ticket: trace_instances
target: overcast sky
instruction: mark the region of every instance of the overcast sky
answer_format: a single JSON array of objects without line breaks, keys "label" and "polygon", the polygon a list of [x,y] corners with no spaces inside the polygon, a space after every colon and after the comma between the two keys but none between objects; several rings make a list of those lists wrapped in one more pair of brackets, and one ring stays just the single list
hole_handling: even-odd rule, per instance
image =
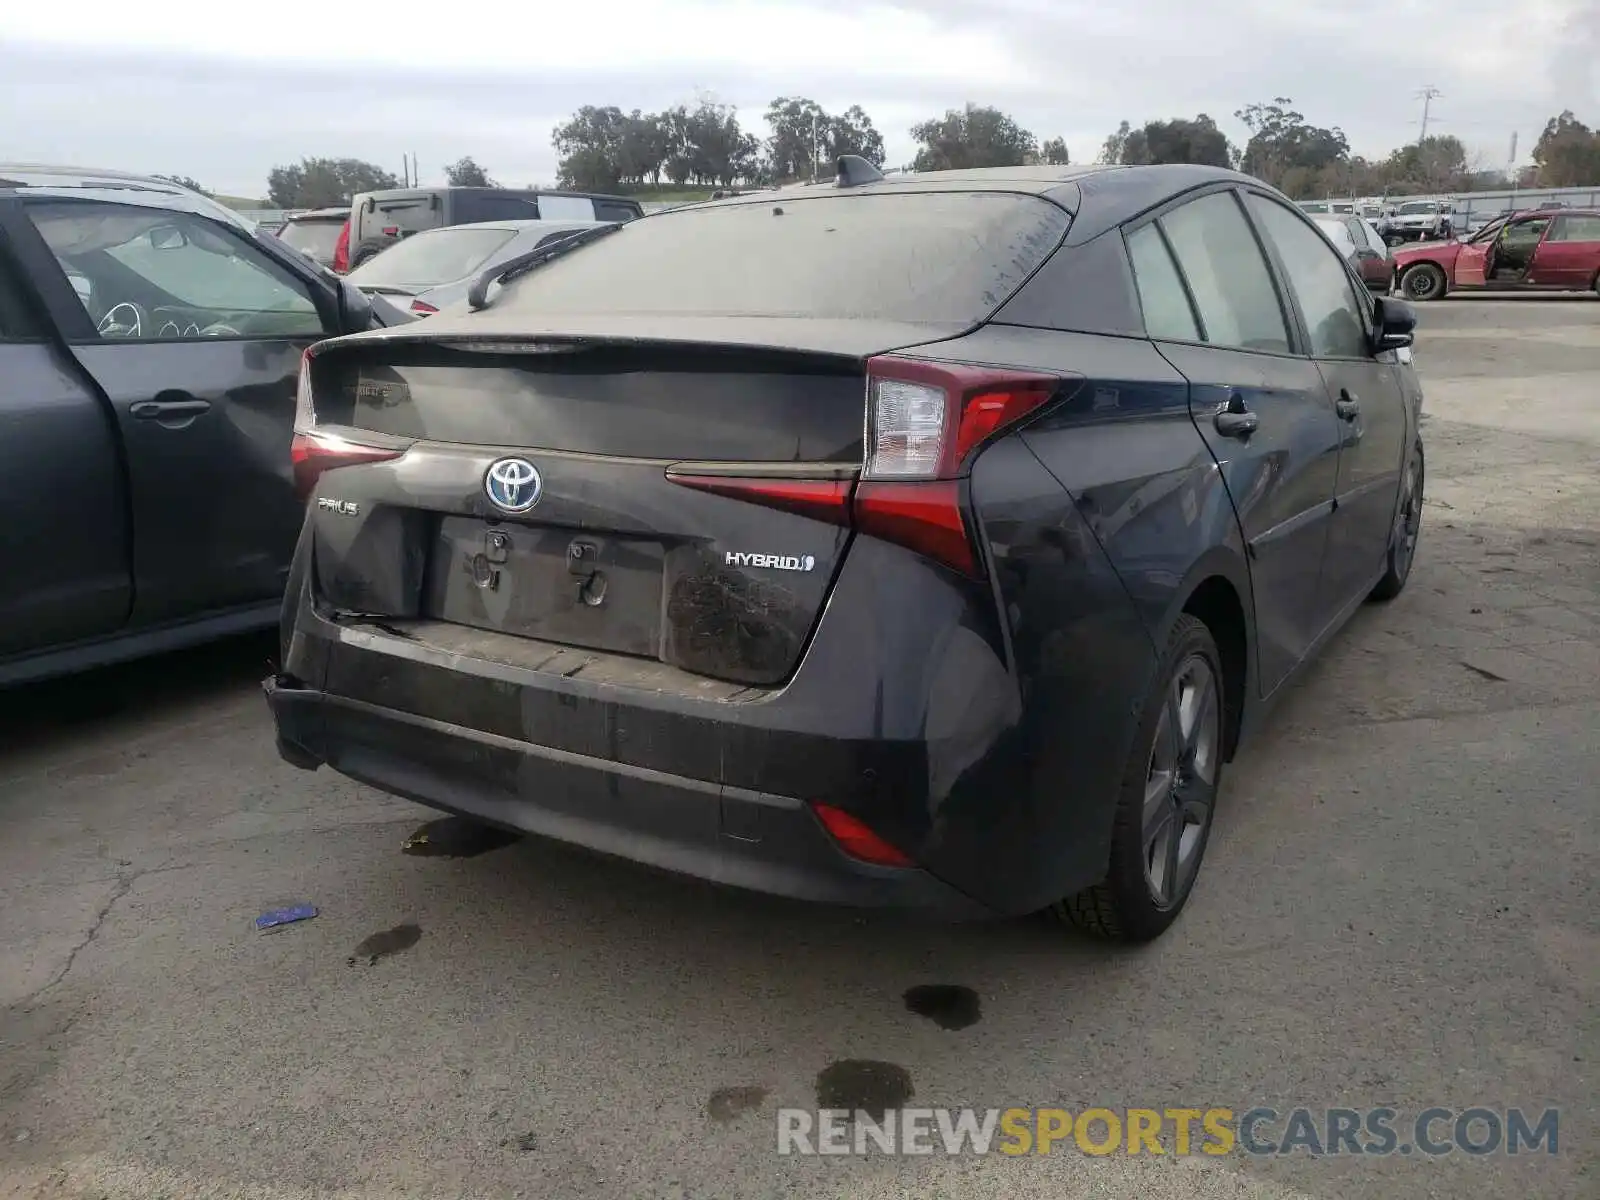
[{"label": "overcast sky", "polygon": [[764,134],[759,115],[775,95],[804,95],[835,111],[859,102],[885,136],[891,165],[910,160],[910,124],[969,101],[1002,107],[1040,138],[1064,135],[1074,161],[1090,160],[1117,122],[1210,113],[1235,140],[1244,133],[1231,114],[1248,102],[1288,95],[1313,123],[1342,126],[1359,154],[1381,155],[1417,134],[1423,84],[1438,86],[1430,130],[1458,135],[1486,168],[1504,166],[1513,131],[1524,162],[1547,117],[1567,107],[1592,124],[1600,122],[1600,0],[909,0],[893,6],[825,0],[628,0],[550,4],[481,0],[455,6],[399,0],[368,7],[266,5],[168,0],[156,6],[112,0],[0,5],[0,161],[47,161],[188,175],[225,194],[262,195],[268,168],[309,155],[364,157],[399,174],[403,153],[417,152],[424,181],[440,180],[443,164],[470,153],[503,183],[526,184],[553,180],[552,127],[586,102],[655,110],[711,93],[747,114],[747,127]]}]

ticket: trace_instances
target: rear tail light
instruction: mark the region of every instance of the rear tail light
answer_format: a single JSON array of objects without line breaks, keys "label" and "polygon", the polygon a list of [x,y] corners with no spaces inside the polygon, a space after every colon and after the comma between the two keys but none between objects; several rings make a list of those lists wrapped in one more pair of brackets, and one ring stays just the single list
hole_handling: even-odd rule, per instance
[{"label": "rear tail light", "polygon": [[412,313],[419,316],[425,316],[437,313],[440,310],[435,306],[421,300],[413,300],[409,306]]},{"label": "rear tail light", "polygon": [[674,483],[719,495],[750,501],[832,524],[849,526],[852,483],[850,479],[828,480],[809,479],[781,480],[766,478],[680,474],[669,472],[668,477]]},{"label": "rear tail light", "polygon": [[858,818],[840,809],[821,803],[813,803],[812,808],[828,833],[845,854],[860,861],[876,865],[902,868],[914,866],[913,860],[873,831]]},{"label": "rear tail light", "polygon": [[963,574],[976,578],[982,569],[967,517],[963,482],[977,451],[991,439],[1034,413],[1054,395],[1062,382],[1059,376],[883,356],[868,361],[867,390],[868,418],[864,469],[852,492],[847,481],[669,475],[673,482],[831,521],[906,547]]},{"label": "rear tail light", "polygon": [[309,500],[321,476],[328,471],[345,466],[390,460],[402,456],[403,450],[357,443],[330,431],[317,429],[311,381],[312,351],[308,349],[302,357],[297,389],[295,422],[291,446],[291,460],[296,493],[301,500]]},{"label": "rear tail light", "polygon": [[947,480],[963,475],[975,450],[995,434],[1025,418],[1053,395],[1061,382],[1057,376],[887,357],[868,361],[868,442],[864,479]]}]

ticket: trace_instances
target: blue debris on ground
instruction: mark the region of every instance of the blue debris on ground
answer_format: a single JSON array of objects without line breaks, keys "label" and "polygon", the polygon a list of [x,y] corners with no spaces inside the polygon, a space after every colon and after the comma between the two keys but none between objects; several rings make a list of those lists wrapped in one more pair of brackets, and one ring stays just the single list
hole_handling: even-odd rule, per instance
[{"label": "blue debris on ground", "polygon": [[270,910],[257,917],[255,921],[255,927],[258,931],[265,932],[287,925],[316,917],[320,911],[314,906],[307,904],[288,906]]}]

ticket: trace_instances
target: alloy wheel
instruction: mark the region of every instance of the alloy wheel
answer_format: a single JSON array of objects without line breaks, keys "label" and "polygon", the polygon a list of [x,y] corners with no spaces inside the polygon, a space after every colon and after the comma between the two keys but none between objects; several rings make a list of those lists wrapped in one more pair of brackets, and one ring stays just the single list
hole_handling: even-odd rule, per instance
[{"label": "alloy wheel", "polygon": [[1205,656],[1192,654],[1174,671],[1157,727],[1146,779],[1142,827],[1142,842],[1146,884],[1157,907],[1168,908],[1180,901],[1195,874],[1214,809],[1220,742],[1220,693],[1215,673]]}]

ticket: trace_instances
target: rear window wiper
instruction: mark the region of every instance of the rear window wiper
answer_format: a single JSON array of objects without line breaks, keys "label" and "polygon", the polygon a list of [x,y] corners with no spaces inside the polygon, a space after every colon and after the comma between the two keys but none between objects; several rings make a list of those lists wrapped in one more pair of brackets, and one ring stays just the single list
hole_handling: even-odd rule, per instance
[{"label": "rear window wiper", "polygon": [[491,267],[478,276],[468,291],[467,300],[470,309],[476,311],[486,307],[488,287],[497,282],[505,283],[549,261],[583,245],[615,232],[622,227],[622,223],[612,223],[577,232],[548,245],[536,248]]}]

